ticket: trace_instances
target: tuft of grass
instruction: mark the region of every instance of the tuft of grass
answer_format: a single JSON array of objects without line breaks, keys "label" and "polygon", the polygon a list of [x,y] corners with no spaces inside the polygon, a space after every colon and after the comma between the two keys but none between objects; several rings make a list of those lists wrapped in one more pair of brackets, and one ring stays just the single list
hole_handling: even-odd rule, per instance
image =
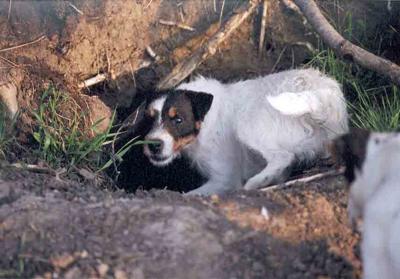
[{"label": "tuft of grass", "polygon": [[358,84],[353,84],[358,96],[357,102],[353,105],[349,104],[350,109],[352,113],[352,124],[356,127],[382,132],[389,131],[399,131],[400,125],[400,93],[397,87],[393,86],[389,88],[384,87],[364,89]]},{"label": "tuft of grass", "polygon": [[374,131],[400,131],[400,93],[398,88],[394,85],[385,85],[385,80],[378,77],[370,71],[359,69],[358,66],[346,63],[337,58],[333,50],[325,48],[314,55],[311,60],[306,66],[318,68],[325,73],[334,78],[342,85],[346,97],[350,114],[350,121],[353,126]]},{"label": "tuft of grass", "polygon": [[104,132],[98,132],[97,127],[103,120],[101,119],[87,128],[85,122],[85,116],[73,99],[67,95],[51,86],[42,93],[39,109],[33,112],[34,117],[37,123],[37,127],[33,134],[34,138],[38,144],[37,154],[40,159],[46,162],[54,169],[65,168],[69,171],[83,167],[88,168],[95,172],[99,172],[119,162],[132,146],[143,143],[134,138],[127,143],[121,148],[114,152],[106,151],[107,147],[113,146],[121,132],[112,132],[115,113],[114,113],[109,125]]},{"label": "tuft of grass", "polygon": [[[400,130],[400,93],[398,87],[389,83],[386,78],[381,77],[374,72],[361,68],[357,65],[352,63],[346,63],[337,57],[334,51],[325,46],[322,42],[318,42],[318,50],[304,67],[316,67],[342,84],[347,101],[350,114],[350,121],[351,125],[357,127],[375,131],[387,132]],[[354,26],[350,24],[344,31],[351,37]],[[349,16],[349,22],[351,22],[351,16]]]}]

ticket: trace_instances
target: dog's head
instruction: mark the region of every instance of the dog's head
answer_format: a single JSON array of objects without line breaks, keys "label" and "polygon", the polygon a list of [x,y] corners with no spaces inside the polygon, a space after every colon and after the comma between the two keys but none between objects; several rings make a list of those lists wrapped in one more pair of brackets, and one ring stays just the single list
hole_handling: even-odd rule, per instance
[{"label": "dog's head", "polygon": [[366,156],[367,146],[370,137],[370,133],[369,131],[357,128],[351,128],[349,133],[343,135],[335,139],[331,147],[331,151],[334,159],[340,163],[344,163],[345,167],[345,177],[349,183],[353,182],[355,178],[356,172],[360,171]]},{"label": "dog's head", "polygon": [[[347,134],[342,136],[335,140],[334,145],[334,154],[343,160],[346,168],[345,176],[351,185],[349,196],[348,210],[350,219],[353,225],[357,219],[363,217],[364,206],[380,185],[385,179],[385,173],[394,165],[394,171],[397,171],[398,151],[400,146],[400,134],[392,133],[372,133],[365,130],[353,129]],[[393,158],[397,160],[392,163]]]},{"label": "dog's head", "polygon": [[162,92],[153,100],[149,103],[146,109],[146,115],[153,120],[153,126],[151,130],[145,138],[149,143],[144,146],[144,153],[149,158],[150,162],[157,166],[165,166],[171,162],[179,155],[183,148],[194,141],[199,133],[204,119],[212,104],[213,96],[207,93],[197,92],[186,90],[173,90]]}]

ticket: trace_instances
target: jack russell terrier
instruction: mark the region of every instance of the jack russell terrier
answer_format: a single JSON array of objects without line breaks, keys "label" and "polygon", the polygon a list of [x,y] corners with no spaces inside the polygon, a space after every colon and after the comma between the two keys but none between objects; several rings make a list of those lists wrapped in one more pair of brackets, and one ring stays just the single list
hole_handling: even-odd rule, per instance
[{"label": "jack russell terrier", "polygon": [[355,226],[357,219],[362,218],[362,238],[361,249],[364,279],[395,279],[400,277],[400,133],[372,133],[362,130],[352,130],[352,132],[337,139],[334,144],[334,154],[344,160],[346,167],[345,176],[351,184],[348,207],[350,221]]},{"label": "jack russell terrier", "polygon": [[250,80],[246,80],[228,84],[224,84],[216,80],[199,77],[192,82],[181,84],[178,88],[156,93],[157,97],[147,105],[146,115],[153,119],[154,125],[145,138],[153,143],[144,146],[144,153],[155,166],[164,166],[170,163],[181,154],[187,155],[203,175],[208,178],[208,183],[188,193],[205,195],[243,188],[248,190],[255,189],[275,183],[283,182],[290,174],[289,168],[295,163],[312,161],[319,156],[326,156],[327,152],[326,147],[330,141],[348,130],[346,105],[341,88],[338,83],[315,69],[302,69],[281,72]]}]

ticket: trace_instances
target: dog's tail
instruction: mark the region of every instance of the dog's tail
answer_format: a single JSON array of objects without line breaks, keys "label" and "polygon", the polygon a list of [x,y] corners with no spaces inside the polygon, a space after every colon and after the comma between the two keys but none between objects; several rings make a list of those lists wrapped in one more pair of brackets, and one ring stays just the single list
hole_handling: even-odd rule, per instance
[{"label": "dog's tail", "polygon": [[267,99],[272,107],[285,115],[299,117],[309,115],[312,120],[319,124],[324,126],[328,130],[337,136],[348,131],[348,118],[345,101],[342,93],[339,87],[329,87],[324,89],[295,92],[286,92],[273,96],[268,96]]}]

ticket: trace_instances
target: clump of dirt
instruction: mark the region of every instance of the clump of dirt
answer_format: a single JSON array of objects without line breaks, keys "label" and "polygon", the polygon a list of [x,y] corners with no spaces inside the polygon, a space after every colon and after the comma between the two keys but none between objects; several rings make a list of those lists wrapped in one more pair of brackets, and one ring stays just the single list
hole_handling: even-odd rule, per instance
[{"label": "clump of dirt", "polygon": [[[360,264],[357,253],[358,235],[351,232],[346,223],[346,213],[347,187],[342,179],[329,179],[316,183],[266,193],[258,192],[241,192],[222,197],[201,198],[183,196],[177,193],[166,191],[139,192],[135,195],[117,191],[102,190],[91,183],[80,184],[76,182],[62,181],[48,175],[17,171],[4,167],[0,174],[0,231],[2,256],[0,262],[0,273],[3,278],[27,277],[44,278],[84,278],[88,277],[105,278],[360,278]],[[263,206],[268,210],[268,216],[260,213]]]}]

